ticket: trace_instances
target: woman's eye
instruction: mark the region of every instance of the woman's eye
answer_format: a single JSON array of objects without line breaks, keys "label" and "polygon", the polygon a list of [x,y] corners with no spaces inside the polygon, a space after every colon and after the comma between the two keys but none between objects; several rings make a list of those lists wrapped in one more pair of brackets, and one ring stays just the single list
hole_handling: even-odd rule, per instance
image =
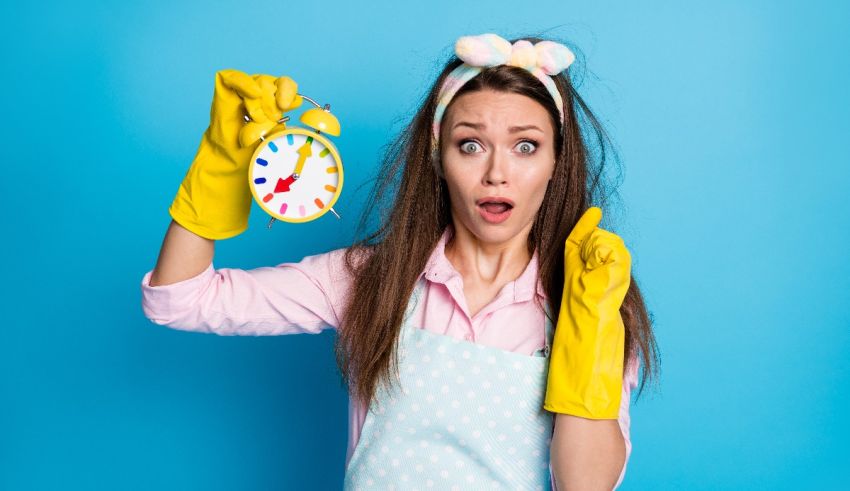
[{"label": "woman's eye", "polygon": [[[480,152],[482,149],[478,142],[471,140],[465,140],[460,143],[460,149],[462,153],[471,154]],[[530,140],[523,140],[517,144],[516,149],[523,154],[533,154],[537,148],[537,142]]]},{"label": "woman's eye", "polygon": [[536,143],[528,140],[520,142],[517,146],[518,150],[522,153],[529,154],[533,153],[536,149]]},{"label": "woman's eye", "polygon": [[476,153],[479,147],[477,143],[473,141],[463,141],[460,146],[462,153]]}]

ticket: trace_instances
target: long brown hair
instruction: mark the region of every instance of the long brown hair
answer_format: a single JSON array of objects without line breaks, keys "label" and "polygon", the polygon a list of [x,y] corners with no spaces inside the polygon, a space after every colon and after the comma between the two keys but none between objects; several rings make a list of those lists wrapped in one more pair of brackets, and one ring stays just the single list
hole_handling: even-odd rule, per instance
[{"label": "long brown hair", "polygon": [[[462,62],[453,56],[444,68],[405,130],[388,146],[370,200],[357,228],[356,236],[368,230],[370,220],[376,220],[378,225],[346,250],[345,259],[349,274],[353,277],[348,303],[342,316],[335,347],[336,359],[344,380],[353,396],[370,402],[379,386],[392,387],[398,366],[396,347],[405,309],[417,279],[451,219],[448,189],[442,174],[438,154],[432,154],[431,131],[438,91],[449,72]],[[591,203],[601,206],[607,201],[606,162],[617,159],[607,133],[576,90],[566,71],[553,77],[564,102],[564,123],[562,127],[556,105],[542,83],[524,69],[503,65],[485,69],[461,88],[454,100],[464,93],[486,89],[525,95],[540,103],[550,114],[555,130],[556,165],[543,201],[528,238],[529,255],[538,250],[539,278],[548,297],[552,320],[556,326],[564,279],[564,244],[568,234]],[[639,394],[648,380],[658,377],[658,353],[649,315],[634,275],[620,311],[625,325],[625,362],[639,354],[644,369]],[[524,37],[534,44],[541,38]]]}]

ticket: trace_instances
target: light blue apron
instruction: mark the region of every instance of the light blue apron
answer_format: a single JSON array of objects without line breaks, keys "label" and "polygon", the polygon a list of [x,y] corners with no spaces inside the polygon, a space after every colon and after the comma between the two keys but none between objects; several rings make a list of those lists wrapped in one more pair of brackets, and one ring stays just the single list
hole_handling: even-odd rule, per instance
[{"label": "light blue apron", "polygon": [[359,439],[346,471],[345,490],[373,489],[477,489],[550,490],[549,449],[553,428],[553,415],[543,409],[553,327],[547,317],[544,329],[546,346],[532,357],[453,338],[413,326],[410,317],[424,289],[424,278],[415,289],[407,308],[400,334],[399,353],[399,381],[390,392],[380,387],[369,407]]}]

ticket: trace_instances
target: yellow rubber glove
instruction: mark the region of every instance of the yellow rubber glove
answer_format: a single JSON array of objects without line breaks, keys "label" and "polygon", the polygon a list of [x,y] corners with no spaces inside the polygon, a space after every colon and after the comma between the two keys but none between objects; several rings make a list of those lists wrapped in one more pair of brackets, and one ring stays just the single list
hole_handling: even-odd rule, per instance
[{"label": "yellow rubber glove", "polygon": [[591,207],[581,217],[569,235],[565,244],[565,279],[559,316],[552,345],[544,407],[548,411],[593,419],[617,419],[622,395],[625,329],[619,310],[630,284],[630,254],[620,237],[597,227],[603,214],[599,207]]},{"label": "yellow rubber glove", "polygon": [[[247,228],[252,199],[248,183],[249,162],[261,136],[283,128],[277,122],[284,112],[298,106],[300,102],[296,96],[296,84],[288,77],[275,78],[269,75],[249,75],[237,70],[220,70],[216,74],[209,126],[203,135],[197,153],[168,211],[176,222],[198,235],[214,240],[230,238],[241,233]],[[246,124],[244,117],[247,113],[252,121]]]}]

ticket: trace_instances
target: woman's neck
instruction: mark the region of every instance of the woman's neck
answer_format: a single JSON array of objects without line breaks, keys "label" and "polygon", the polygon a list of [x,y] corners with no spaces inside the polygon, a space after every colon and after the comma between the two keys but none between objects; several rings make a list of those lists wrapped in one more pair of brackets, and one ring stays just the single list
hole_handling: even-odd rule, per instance
[{"label": "woman's neck", "polygon": [[519,277],[526,268],[531,258],[527,245],[528,231],[518,234],[505,242],[495,243],[482,241],[463,226],[451,226],[454,230],[445,248],[445,256],[464,279],[464,284],[493,285],[502,285]]}]

